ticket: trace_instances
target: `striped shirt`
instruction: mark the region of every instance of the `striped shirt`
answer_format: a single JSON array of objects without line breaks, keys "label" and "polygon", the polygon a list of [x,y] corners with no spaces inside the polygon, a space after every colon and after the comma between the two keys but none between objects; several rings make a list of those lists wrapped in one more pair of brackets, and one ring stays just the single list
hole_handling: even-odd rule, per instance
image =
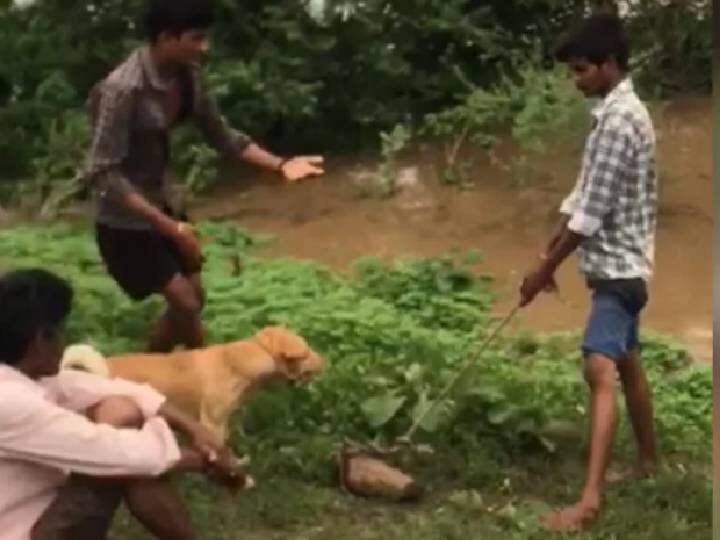
[{"label": "striped shirt", "polygon": [[[189,69],[178,71],[175,81],[161,77],[147,46],[137,49],[121,64],[92,89],[88,102],[93,134],[83,176],[92,189],[96,212],[96,221],[112,227],[124,229],[150,229],[150,224],[126,208],[120,198],[131,192],[137,192],[159,208],[171,205],[171,201],[168,165],[170,156],[169,133],[177,120],[191,119],[201,131],[210,145],[225,155],[238,155],[252,142],[248,136],[231,128],[204,89],[197,71]],[[179,89],[181,105],[177,116],[168,111],[167,102],[174,82]]]},{"label": "striped shirt", "polygon": [[648,280],[653,272],[655,235],[657,216],[656,140],[653,125],[648,110],[635,93],[631,81],[626,78],[593,109],[593,128],[586,142],[581,171],[572,192],[563,202],[560,211],[569,217],[568,228],[584,237],[578,249],[580,271],[589,279],[621,279],[640,278]]}]

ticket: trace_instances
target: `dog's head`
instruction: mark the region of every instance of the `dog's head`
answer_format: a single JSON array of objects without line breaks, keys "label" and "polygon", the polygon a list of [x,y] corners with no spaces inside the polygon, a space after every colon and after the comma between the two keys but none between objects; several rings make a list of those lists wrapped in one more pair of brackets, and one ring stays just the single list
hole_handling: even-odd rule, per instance
[{"label": "dog's head", "polygon": [[308,381],[322,372],[324,365],[324,360],[314,351],[308,345],[305,340],[285,327],[279,326],[271,326],[263,329],[256,333],[253,340],[274,358],[277,374],[290,381]]}]

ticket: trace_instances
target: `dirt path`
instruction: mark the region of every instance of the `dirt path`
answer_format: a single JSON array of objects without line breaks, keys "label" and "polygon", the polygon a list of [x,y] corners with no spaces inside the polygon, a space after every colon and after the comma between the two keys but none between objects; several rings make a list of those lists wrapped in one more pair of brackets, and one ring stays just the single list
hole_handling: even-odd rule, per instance
[{"label": "dirt path", "polygon": [[[516,300],[516,287],[521,275],[533,261],[553,225],[559,201],[572,184],[578,157],[575,151],[546,157],[537,167],[548,175],[532,189],[514,190],[507,175],[483,162],[473,170],[477,188],[468,192],[438,185],[427,153],[410,156],[409,163],[416,166],[420,183],[387,200],[363,197],[358,184],[359,173],[372,168],[366,163],[329,163],[327,176],[292,187],[259,182],[246,182],[224,187],[197,207],[198,216],[235,219],[252,230],[275,235],[277,240],[266,253],[313,259],[342,269],[359,256],[438,255],[454,248],[481,250],[485,261],[477,269],[495,274],[502,295],[497,312],[506,311]],[[712,359],[712,186],[711,182],[712,108],[710,100],[686,100],[672,104],[658,121],[661,180],[661,208],[657,244],[656,274],[651,286],[651,301],[645,315],[645,327],[677,337],[700,359]],[[545,296],[523,312],[515,327],[546,331],[577,329],[583,325],[589,301],[574,260],[567,262],[558,274],[563,300]]]}]

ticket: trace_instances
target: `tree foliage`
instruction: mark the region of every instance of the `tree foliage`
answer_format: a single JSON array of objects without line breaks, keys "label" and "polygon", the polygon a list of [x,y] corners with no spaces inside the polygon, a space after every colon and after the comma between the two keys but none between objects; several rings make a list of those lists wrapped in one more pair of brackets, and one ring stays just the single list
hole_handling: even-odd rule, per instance
[{"label": "tree foliage", "polygon": [[[280,150],[313,151],[328,149],[352,150],[377,141],[377,134],[400,123],[414,122],[463,103],[473,88],[489,88],[511,72],[523,73],[528,58],[539,58],[538,68],[547,67],[550,52],[561,31],[591,6],[608,2],[577,0],[413,0],[346,2],[329,0],[311,12],[305,0],[218,0],[219,18],[212,37],[212,52],[208,64],[208,81],[230,121],[262,141]],[[3,51],[0,80],[0,179],[38,176],[37,165],[52,149],[49,140],[66,131],[78,147],[85,143],[76,126],[89,88],[127,54],[140,39],[138,16],[142,9],[142,0],[104,0],[100,3],[75,0],[35,0],[25,7],[13,7],[10,0],[0,1],[0,47]],[[629,13],[640,79],[645,89],[654,93],[707,91],[710,87],[711,38],[710,3],[704,0],[698,2],[635,0]]]}]

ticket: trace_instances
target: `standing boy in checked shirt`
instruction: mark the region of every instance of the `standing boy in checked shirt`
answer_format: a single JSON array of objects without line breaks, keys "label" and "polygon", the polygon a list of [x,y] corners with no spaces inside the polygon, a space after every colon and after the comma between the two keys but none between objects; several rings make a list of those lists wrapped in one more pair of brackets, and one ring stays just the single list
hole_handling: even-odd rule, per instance
[{"label": "standing boy in checked shirt", "polygon": [[602,502],[602,493],[616,422],[616,378],[619,374],[638,448],[640,473],[652,473],[657,463],[651,396],[638,353],[639,316],[647,301],[647,284],[652,272],[657,209],[657,183],[655,165],[655,134],[649,113],[635,93],[627,72],[629,49],[621,21],[612,15],[595,15],[585,20],[581,27],[564,41],[557,53],[557,59],[570,65],[578,88],[585,96],[601,99],[593,111],[594,123],[586,143],[581,170],[574,189],[561,205],[562,220],[537,268],[526,276],[521,287],[521,305],[530,304],[539,292],[555,287],[553,274],[567,256],[578,248],[580,268],[592,293],[592,306],[582,345],[585,378],[590,388],[590,448],[585,484],[579,502],[547,517],[544,522],[548,528],[559,531],[575,531],[587,527],[597,518]]},{"label": "standing boy in checked shirt", "polygon": [[213,2],[209,0],[149,0],[144,22],[148,44],[136,50],[92,90],[90,98],[93,138],[84,175],[93,193],[96,209],[96,236],[101,256],[109,273],[129,297],[138,301],[154,294],[164,295],[168,308],[153,330],[148,347],[151,352],[168,352],[178,345],[194,348],[204,345],[204,332],[200,316],[203,300],[201,277],[202,256],[198,239],[168,197],[167,169],[170,153],[170,132],[178,123],[189,120],[197,126],[211,145],[226,156],[246,161],[273,171],[290,183],[322,172],[322,157],[298,157],[286,159],[273,155],[256,144],[246,135],[229,126],[204,88],[198,70],[199,59],[208,51],[207,31],[213,23]]}]

